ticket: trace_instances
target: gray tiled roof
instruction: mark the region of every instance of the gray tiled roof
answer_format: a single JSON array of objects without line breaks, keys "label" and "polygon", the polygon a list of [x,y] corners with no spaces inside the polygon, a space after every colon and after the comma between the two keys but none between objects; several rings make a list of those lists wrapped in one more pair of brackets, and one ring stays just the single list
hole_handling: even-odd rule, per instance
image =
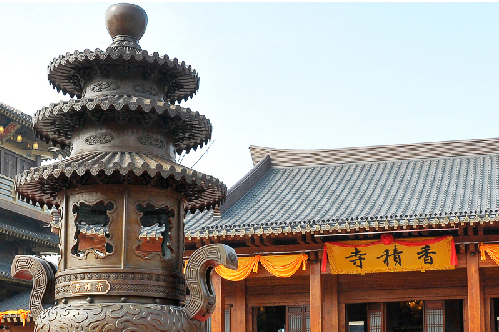
[{"label": "gray tiled roof", "polygon": [[420,219],[449,216],[449,218],[491,214],[491,218],[499,208],[499,155],[481,155],[479,156],[447,157],[429,159],[376,162],[364,162],[319,166],[295,167],[272,167],[261,180],[236,203],[226,210],[219,221],[213,222],[208,213],[197,213],[186,217],[186,232],[193,235],[198,231],[203,234],[208,226],[210,233],[216,228],[219,235],[222,230],[279,227],[290,225],[298,225],[324,228],[338,224],[343,228],[348,220],[349,227],[362,226],[368,219],[370,224],[387,220],[391,223],[406,222],[413,225]]},{"label": "gray tiled roof", "polygon": [[0,258],[0,277],[8,278],[10,279],[11,277],[11,273],[10,275],[11,269],[12,260],[10,260],[10,261],[4,258]]},{"label": "gray tiled roof", "polygon": [[[24,284],[31,284],[31,281],[29,280],[16,279],[12,277],[11,272],[11,265],[14,258],[13,256],[9,258],[4,256],[0,258],[0,280],[6,280],[13,281],[17,283]],[[1,281],[0,282],[1,285]]]},{"label": "gray tiled roof", "polygon": [[213,224],[213,214],[214,210],[212,209],[210,210],[206,210],[202,212],[197,211],[193,214],[190,212],[186,213],[185,218],[185,232],[191,231],[193,233],[199,230],[204,229],[205,226]]},{"label": "gray tiled roof", "polygon": [[32,117],[29,115],[6,104],[0,102],[0,113],[2,113],[17,121],[19,123],[23,125],[31,128],[32,124]]},{"label": "gray tiled roof", "polygon": [[0,233],[8,234],[23,238],[27,238],[36,242],[40,242],[48,245],[55,246],[59,245],[59,238],[56,234],[47,232],[43,233],[36,231],[26,229],[24,223],[19,223],[19,226],[14,226],[6,223],[0,220]]},{"label": "gray tiled roof", "polygon": [[3,312],[11,310],[17,310],[21,309],[25,310],[29,310],[30,293],[31,293],[29,290],[28,292],[24,292],[16,295],[4,301],[0,302],[0,312]]}]

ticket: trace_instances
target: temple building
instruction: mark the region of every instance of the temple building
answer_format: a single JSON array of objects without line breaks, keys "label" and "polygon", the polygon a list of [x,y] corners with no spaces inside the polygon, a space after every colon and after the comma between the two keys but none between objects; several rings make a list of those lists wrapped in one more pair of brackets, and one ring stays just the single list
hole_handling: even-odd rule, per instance
[{"label": "temple building", "polygon": [[218,266],[218,276],[214,285],[218,300],[216,312],[211,318],[211,331],[283,332],[320,331],[367,331],[371,332],[406,331],[436,332],[465,331],[498,331],[499,303],[499,139],[489,139],[323,150],[284,150],[250,146],[254,168],[229,190],[225,203],[218,209],[186,215],[186,260],[194,249],[206,244],[223,243],[232,246],[238,254],[239,268],[234,272]]},{"label": "temple building", "polygon": [[43,160],[56,158],[67,155],[67,151],[62,151],[58,148],[50,146],[36,138],[32,130],[31,118],[32,117],[6,104],[0,103],[0,319],[0,329],[15,331],[25,326],[24,329],[33,330],[33,326],[29,312],[29,297],[32,286],[30,281],[15,279],[11,276],[11,265],[15,254],[44,255],[58,252],[59,237],[50,231],[49,224],[53,218],[49,212],[25,203],[17,198],[14,192],[14,178],[17,173],[34,166],[40,165]]},{"label": "temple building", "polygon": [[[234,247],[238,255],[239,267],[236,272],[218,266],[214,274],[214,288],[217,295],[217,307],[209,325],[211,331],[284,332],[319,331],[364,331],[375,332],[408,331],[435,332],[466,331],[498,331],[499,301],[499,225],[499,139],[486,139],[327,150],[283,150],[250,146],[254,168],[229,190],[224,204],[219,208],[186,214],[184,259],[188,260],[195,249],[207,244],[224,243]],[[30,283],[9,277],[10,258],[17,253],[39,254],[56,250],[57,238],[41,222],[50,223],[51,216],[6,194],[0,202],[3,215],[0,231],[4,237],[2,254],[6,262],[2,271],[2,329],[14,331],[33,331],[33,326],[28,309]],[[92,224],[82,224],[79,230],[80,251],[96,247],[106,252],[106,229]],[[162,232],[159,224],[150,224],[139,234],[141,244],[136,251],[146,256],[161,250]],[[13,152],[19,143],[7,138],[1,148]],[[53,157],[62,151],[50,151],[46,148],[46,157]],[[15,158],[24,158],[21,151]],[[23,223],[15,223],[22,217]]]}]

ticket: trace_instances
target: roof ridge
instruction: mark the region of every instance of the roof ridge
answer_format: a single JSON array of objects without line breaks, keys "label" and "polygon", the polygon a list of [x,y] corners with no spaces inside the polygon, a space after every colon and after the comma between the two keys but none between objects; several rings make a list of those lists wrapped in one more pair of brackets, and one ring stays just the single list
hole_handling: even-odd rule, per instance
[{"label": "roof ridge", "polygon": [[222,214],[241,199],[254,185],[260,181],[270,168],[271,164],[271,159],[269,155],[266,155],[244,176],[234,185],[228,190],[225,201],[220,207],[220,211]]},{"label": "roof ridge", "polygon": [[272,160],[272,166],[292,167],[299,166],[311,166],[366,162],[427,159],[432,158],[495,154],[499,152],[499,138],[492,138],[488,139],[456,140],[451,141],[431,142],[393,145],[383,145],[364,147],[357,147],[333,149],[312,149],[308,150],[290,149],[280,149],[250,145],[250,152],[254,165],[261,161],[268,154]]}]

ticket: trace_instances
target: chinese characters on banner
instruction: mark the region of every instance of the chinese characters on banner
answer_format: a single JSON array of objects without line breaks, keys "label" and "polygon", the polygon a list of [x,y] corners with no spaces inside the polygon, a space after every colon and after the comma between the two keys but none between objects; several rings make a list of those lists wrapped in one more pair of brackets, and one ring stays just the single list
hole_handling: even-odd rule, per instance
[{"label": "chinese characters on banner", "polygon": [[453,269],[457,263],[457,259],[454,242],[452,236],[425,238],[403,239],[393,239],[393,236],[389,234],[383,234],[381,240],[366,240],[335,242],[327,242],[325,246],[322,270],[326,271],[326,252],[330,265],[333,274],[359,274],[383,272],[419,271]]}]

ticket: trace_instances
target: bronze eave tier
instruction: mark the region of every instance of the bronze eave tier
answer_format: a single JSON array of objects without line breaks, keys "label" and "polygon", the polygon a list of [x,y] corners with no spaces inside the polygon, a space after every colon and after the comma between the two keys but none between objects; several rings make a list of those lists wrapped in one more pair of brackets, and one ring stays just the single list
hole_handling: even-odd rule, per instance
[{"label": "bronze eave tier", "polygon": [[163,91],[153,91],[160,97],[171,102],[186,100],[194,95],[199,87],[199,78],[197,72],[183,61],[179,63],[178,59],[169,60],[168,55],[161,56],[156,52],[151,55],[146,51],[130,50],[109,47],[105,52],[99,49],[92,51],[87,49],[82,52],[76,51],[72,54],[61,55],[50,63],[48,69],[48,79],[55,89],[73,97],[82,98],[85,94],[84,86],[88,85],[87,80],[92,77],[108,77],[117,71],[125,75],[132,71],[139,73],[144,79],[157,81]]},{"label": "bronze eave tier", "polygon": [[72,99],[53,104],[38,111],[33,118],[35,134],[41,139],[64,148],[71,145],[73,136],[74,130],[91,123],[98,125],[105,121],[113,122],[118,124],[133,123],[137,126],[149,127],[153,125],[163,132],[172,132],[175,151],[180,154],[184,150],[188,152],[192,149],[195,150],[208,142],[212,133],[212,126],[209,120],[204,116],[185,108],[165,102],[131,96],[104,95],[93,98]]},{"label": "bronze eave tier", "polygon": [[57,194],[65,189],[77,187],[81,185],[116,184],[142,185],[173,190],[183,195],[186,200],[185,211],[191,211],[209,209],[219,204],[226,194],[226,186],[217,179],[154,155],[142,153],[128,152],[88,152],[90,153],[79,154],[55,163],[30,169],[18,174],[15,179],[16,189],[21,199],[33,204],[47,205],[49,207],[60,205],[56,200]]}]

